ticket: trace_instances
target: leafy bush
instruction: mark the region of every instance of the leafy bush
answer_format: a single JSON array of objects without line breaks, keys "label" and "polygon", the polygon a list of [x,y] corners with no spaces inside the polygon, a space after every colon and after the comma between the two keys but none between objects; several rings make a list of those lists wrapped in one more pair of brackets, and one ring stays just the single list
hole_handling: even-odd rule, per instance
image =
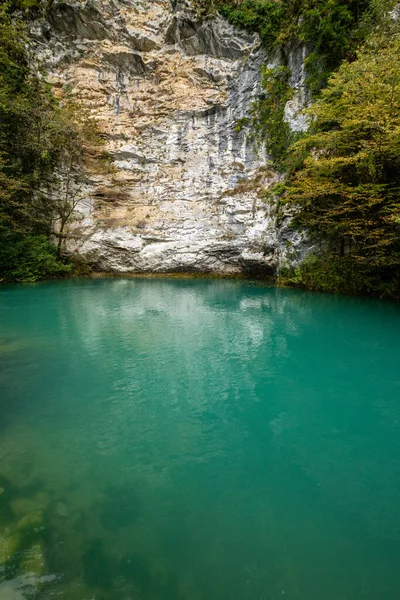
[{"label": "leafy bush", "polygon": [[326,292],[335,294],[339,293],[354,294],[368,294],[396,298],[400,298],[400,280],[390,276],[386,278],[381,270],[359,262],[352,255],[340,256],[332,252],[326,251],[319,254],[309,255],[297,268],[283,268],[278,277],[279,285],[299,287],[310,290]]},{"label": "leafy bush", "polygon": [[307,84],[312,93],[317,94],[326,84],[331,73],[339,66],[343,59],[350,57],[361,40],[364,32],[360,27],[363,15],[371,8],[371,0],[309,0],[304,2],[302,22],[299,26],[299,37],[311,45],[311,51],[306,61],[306,68],[308,75]]},{"label": "leafy bush", "polygon": [[64,276],[72,272],[72,266],[61,261],[57,255],[56,249],[45,235],[38,236],[28,235],[21,237],[14,235],[9,232],[2,232],[0,235],[0,282],[33,282],[42,279]]},{"label": "leafy bush", "polygon": [[220,13],[224,16],[234,25],[252,32],[257,32],[267,48],[272,48],[275,44],[279,35],[284,12],[283,5],[273,0],[244,0],[240,3],[226,2],[220,4]]}]

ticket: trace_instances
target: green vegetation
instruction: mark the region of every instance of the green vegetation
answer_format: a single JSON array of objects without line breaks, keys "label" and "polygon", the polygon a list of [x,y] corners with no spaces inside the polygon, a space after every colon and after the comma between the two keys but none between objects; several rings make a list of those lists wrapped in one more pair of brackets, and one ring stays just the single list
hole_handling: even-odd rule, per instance
[{"label": "green vegetation", "polygon": [[369,11],[374,11],[371,0],[306,0],[303,4],[303,18],[299,27],[299,37],[311,46],[311,51],[306,60],[307,84],[312,93],[317,94],[326,84],[330,75],[340,64],[342,60],[352,57],[354,51],[365,34],[365,17]]},{"label": "green vegetation", "polygon": [[391,0],[225,0],[216,3],[224,16],[237,26],[259,33],[267,49],[281,48],[283,58],[288,47],[297,40],[308,45],[309,53],[306,61],[307,85],[316,102],[308,111],[310,130],[297,139],[284,119],[285,105],[293,93],[289,85],[290,74],[285,66],[263,70],[262,86],[265,94],[253,104],[249,120],[253,137],[260,143],[264,143],[275,169],[288,174],[287,184],[279,191],[280,201],[295,210],[294,226],[305,230],[320,248],[319,254],[308,257],[297,269],[280,273],[280,282],[333,292],[370,293],[400,297],[400,291],[400,117],[400,37],[398,26],[388,18],[388,11],[396,4]]},{"label": "green vegetation", "polygon": [[[87,147],[99,145],[98,135],[94,126],[83,111],[68,98],[59,101],[52,92],[29,50],[29,38],[23,14],[41,10],[41,3],[27,0],[11,3],[3,3],[0,9],[0,281],[32,281],[42,278],[63,275],[71,271],[72,267],[62,255],[62,244],[67,223],[71,218],[77,203],[84,178]],[[51,240],[54,235],[58,238],[58,248],[54,248]]]},{"label": "green vegetation", "polygon": [[310,49],[305,62],[307,77],[306,83],[309,91],[316,98],[327,83],[329,77],[344,59],[354,58],[355,49],[371,29],[381,11],[380,0],[219,0],[212,1],[198,0],[205,10],[211,11],[217,8],[232,24],[252,32],[258,32],[267,50],[280,49],[284,65],[274,69],[264,69],[262,82],[263,96],[253,104],[248,122],[250,124],[253,137],[260,143],[265,143],[266,149],[275,168],[280,171],[285,171],[292,162],[288,151],[295,138],[284,118],[285,103],[294,95],[289,85],[290,73],[284,63],[287,52],[291,45],[301,42]]},{"label": "green vegetation", "polygon": [[196,0],[205,10],[211,11],[217,9],[234,25],[252,32],[257,32],[267,49],[280,48],[284,50],[288,43],[299,40],[308,45],[310,50],[306,63],[309,88],[315,95],[324,87],[332,71],[336,69],[345,58],[351,57],[360,41],[364,38],[370,22],[375,22],[379,5],[376,0]]},{"label": "green vegetation", "polygon": [[297,268],[283,268],[279,274],[277,281],[278,285],[303,288],[309,290],[326,292],[335,294],[342,293],[356,295],[375,295],[395,298],[399,298],[398,284],[395,279],[388,281],[383,280],[381,271],[371,269],[367,263],[356,262],[351,255],[340,256],[334,251],[327,250],[307,256]]},{"label": "green vegetation", "polygon": [[265,46],[269,49],[274,47],[278,42],[279,36],[282,26],[284,14],[284,9],[283,4],[272,0],[244,0],[241,2],[230,1],[228,0],[217,3],[221,14],[227,18],[233,25],[247,30],[251,32],[257,32],[260,36]]},{"label": "green vegetation", "polygon": [[300,284],[321,289],[372,292],[400,296],[400,37],[398,33],[392,31],[392,35],[373,35],[352,63],[344,62],[314,105],[307,111],[312,121],[309,133],[293,145],[292,152],[300,157],[300,168],[290,176],[283,198],[297,209],[295,223],[309,232],[310,236],[323,241],[324,251],[319,258],[301,268],[296,275]]},{"label": "green vegetation", "polygon": [[[267,49],[281,49],[282,66],[262,69],[262,95],[252,105],[249,116],[237,125],[250,124],[252,135],[258,144],[264,144],[275,169],[288,175],[286,184],[273,191],[280,196],[280,204],[295,210],[294,226],[305,230],[320,246],[320,253],[309,258],[294,271],[281,271],[280,282],[333,292],[374,293],[399,297],[400,263],[400,53],[400,27],[386,17],[395,0],[194,0],[201,16],[218,10],[235,25],[259,33]],[[30,52],[26,20],[48,9],[52,0],[10,0],[0,6],[0,281],[29,281],[66,274],[75,268],[62,254],[67,230],[78,203],[84,201],[87,166],[90,161],[91,170],[101,168],[102,149],[98,131],[86,112],[68,97],[56,99]],[[310,130],[301,136],[292,132],[284,117],[286,104],[293,96],[285,56],[290,45],[303,42],[310,49],[306,60],[307,84],[316,102],[308,110]]]},{"label": "green vegetation", "polygon": [[275,168],[279,171],[285,171],[289,148],[298,136],[291,131],[289,124],[284,119],[285,104],[293,97],[293,90],[289,84],[290,70],[283,66],[271,68],[262,66],[262,88],[265,94],[251,105],[249,118],[242,119],[238,124],[238,130],[246,123],[251,125],[252,136],[258,144],[264,144],[267,152],[271,158]]}]

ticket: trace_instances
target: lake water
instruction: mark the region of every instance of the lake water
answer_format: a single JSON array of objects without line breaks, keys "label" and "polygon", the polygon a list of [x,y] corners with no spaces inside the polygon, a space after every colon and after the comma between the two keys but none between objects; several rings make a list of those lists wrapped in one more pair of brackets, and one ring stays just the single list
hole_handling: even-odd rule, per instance
[{"label": "lake water", "polygon": [[388,302],[314,294],[230,280],[168,279],[143,278],[72,281],[0,288],[0,600],[370,600],[399,600],[400,594],[400,306]]}]

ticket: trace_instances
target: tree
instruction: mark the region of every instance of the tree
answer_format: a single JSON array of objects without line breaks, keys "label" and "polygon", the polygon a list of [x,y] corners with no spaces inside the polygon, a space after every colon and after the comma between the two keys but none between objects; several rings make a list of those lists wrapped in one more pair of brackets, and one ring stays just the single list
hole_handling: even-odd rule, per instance
[{"label": "tree", "polygon": [[295,221],[298,226],[306,228],[311,236],[324,241],[325,248],[331,255],[341,258],[355,267],[370,284],[398,290],[400,271],[400,34],[396,32],[389,36],[375,35],[361,50],[353,63],[343,63],[337,73],[330,79],[328,87],[322,91],[321,97],[308,111],[312,124],[309,133],[294,145],[293,151],[300,158],[301,168],[293,174],[286,188],[286,200],[298,209]]},{"label": "tree", "polygon": [[61,258],[63,246],[67,236],[67,227],[76,214],[77,208],[88,204],[88,172],[91,176],[111,172],[107,154],[104,150],[104,144],[100,133],[95,122],[91,117],[90,112],[68,95],[62,101],[56,116],[53,121],[51,133],[54,147],[58,148],[57,165],[42,187],[40,192],[46,199],[46,203],[50,208],[51,233],[57,237],[57,254]]},{"label": "tree", "polygon": [[[73,216],[79,202],[83,201],[84,186],[90,161],[91,171],[104,168],[105,161],[100,158],[103,152],[100,135],[94,122],[88,113],[68,96],[60,99],[55,97],[29,47],[29,32],[24,14],[41,10],[47,3],[36,0],[15,0],[0,4],[0,281],[31,280],[65,273],[68,269],[65,258],[61,260],[62,244],[65,239],[67,225]],[[58,241],[57,253],[50,242],[55,234]]]}]

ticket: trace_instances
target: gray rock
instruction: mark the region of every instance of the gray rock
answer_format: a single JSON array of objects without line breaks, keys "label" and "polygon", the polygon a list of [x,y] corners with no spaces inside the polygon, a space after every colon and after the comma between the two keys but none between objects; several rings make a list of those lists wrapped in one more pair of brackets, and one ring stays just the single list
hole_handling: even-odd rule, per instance
[{"label": "gray rock", "polygon": [[[187,1],[112,0],[92,1],[55,0],[47,23],[34,24],[38,53],[43,58],[54,85],[61,87],[66,84],[89,109],[104,131],[107,149],[114,161],[115,173],[111,176],[99,176],[94,172],[85,188],[78,217],[71,225],[66,250],[89,258],[98,270],[121,273],[187,271],[270,274],[281,264],[304,254],[307,244],[304,237],[290,230],[290,215],[278,226],[275,206],[265,201],[265,188],[279,181],[280,176],[270,171],[265,151],[250,140],[248,127],[237,130],[238,120],[248,116],[252,102],[261,95],[260,65],[281,65],[284,57],[279,54],[267,57],[257,36],[237,30],[220,17],[201,21]],[[302,130],[307,125],[299,111],[308,101],[304,83],[305,48],[299,46],[286,49],[288,63],[292,70],[291,84],[295,90],[295,99],[286,107],[286,118],[293,129]]]}]

